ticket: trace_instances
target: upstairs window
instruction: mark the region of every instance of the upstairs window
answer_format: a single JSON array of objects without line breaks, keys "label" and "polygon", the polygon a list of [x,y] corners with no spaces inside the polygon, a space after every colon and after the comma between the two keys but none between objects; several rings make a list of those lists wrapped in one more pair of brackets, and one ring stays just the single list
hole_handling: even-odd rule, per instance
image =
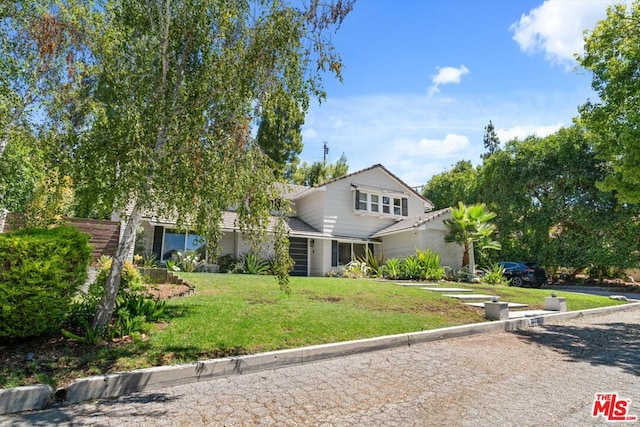
[{"label": "upstairs window", "polygon": [[384,195],[356,190],[355,193],[355,210],[362,212],[368,212],[376,214],[383,214],[395,216],[408,216],[408,199],[405,197],[400,197]]}]

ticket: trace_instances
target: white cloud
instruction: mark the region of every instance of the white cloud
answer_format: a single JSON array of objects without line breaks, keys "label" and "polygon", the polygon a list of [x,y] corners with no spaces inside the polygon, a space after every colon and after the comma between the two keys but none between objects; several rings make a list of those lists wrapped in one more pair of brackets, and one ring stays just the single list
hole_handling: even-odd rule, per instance
[{"label": "white cloud", "polygon": [[554,124],[545,126],[525,125],[516,126],[506,129],[497,129],[496,132],[501,142],[506,142],[517,138],[520,140],[532,135],[539,137],[544,137],[552,134],[556,132],[561,128],[565,126],[563,123]]},{"label": "white cloud", "polygon": [[302,133],[303,138],[308,139],[313,139],[317,137],[317,135],[318,135],[316,130],[312,128],[305,128],[307,127],[303,128]]},{"label": "white cloud", "polygon": [[[421,94],[376,95],[342,98],[327,98],[322,106],[312,105],[304,129],[304,150],[300,157],[307,162],[321,161],[323,157],[323,141],[327,141],[330,148],[328,161],[335,162],[344,151],[351,173],[378,163],[382,164],[410,185],[423,185],[434,175],[448,169],[458,161],[465,159],[479,164],[481,155],[485,150],[483,144],[484,127],[492,120],[501,141],[506,142],[516,137],[522,139],[531,134],[545,136],[554,132],[564,124],[569,124],[576,113],[576,106],[588,96],[584,91],[541,92],[537,90],[511,92],[506,96],[494,94],[468,95],[457,97],[428,97]],[[334,126],[339,120],[343,124],[339,129]]]},{"label": "white cloud", "polygon": [[510,29],[514,34],[513,38],[519,45],[521,50],[528,53],[544,52],[546,59],[554,63],[570,66],[575,63],[574,54],[582,54],[584,44],[583,35],[584,31],[593,29],[597,21],[605,17],[607,6],[613,2],[610,0],[545,0],[543,4],[532,10],[527,14],[523,14],[518,22],[512,24]]},{"label": "white cloud", "polygon": [[429,157],[438,159],[464,155],[470,145],[468,137],[463,135],[451,134],[447,134],[443,140],[422,138],[417,145],[413,153],[409,152],[408,154],[420,155],[421,154]]},{"label": "white cloud", "polygon": [[429,89],[429,95],[439,92],[439,86],[445,84],[453,84],[451,83],[459,84],[463,75],[469,74],[469,70],[466,66],[462,65],[458,68],[452,67],[438,67],[438,73],[432,77],[432,81],[433,85]]}]

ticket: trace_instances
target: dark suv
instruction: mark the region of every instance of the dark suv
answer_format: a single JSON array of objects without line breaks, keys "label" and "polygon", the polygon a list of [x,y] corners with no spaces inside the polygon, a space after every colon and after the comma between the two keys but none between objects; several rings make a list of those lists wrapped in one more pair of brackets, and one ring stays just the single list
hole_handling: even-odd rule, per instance
[{"label": "dark suv", "polygon": [[519,287],[531,287],[538,288],[547,282],[546,271],[534,263],[522,262],[499,262],[498,264],[504,268],[505,268],[505,277],[511,280],[511,285]]}]

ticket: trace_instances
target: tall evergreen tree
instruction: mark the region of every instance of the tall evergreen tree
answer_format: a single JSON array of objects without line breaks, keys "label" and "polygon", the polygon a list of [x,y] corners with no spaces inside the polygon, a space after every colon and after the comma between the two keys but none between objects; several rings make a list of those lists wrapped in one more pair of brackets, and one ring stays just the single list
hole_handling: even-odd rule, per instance
[{"label": "tall evergreen tree", "polygon": [[481,156],[482,159],[486,159],[495,153],[499,150],[500,142],[499,138],[491,121],[489,123],[485,128],[485,133],[483,138],[484,146],[487,151],[483,154]]}]

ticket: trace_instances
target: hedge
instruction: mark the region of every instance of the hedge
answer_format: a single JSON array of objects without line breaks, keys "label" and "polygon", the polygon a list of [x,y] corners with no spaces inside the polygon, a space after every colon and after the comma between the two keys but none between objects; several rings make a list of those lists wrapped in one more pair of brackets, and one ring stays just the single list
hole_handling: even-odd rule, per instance
[{"label": "hedge", "polygon": [[88,244],[89,236],[72,227],[65,226],[51,229],[24,229],[12,233],[0,234],[0,338],[19,338],[37,336],[58,330],[69,315],[71,301],[87,278],[87,269],[91,256],[91,248]]}]

